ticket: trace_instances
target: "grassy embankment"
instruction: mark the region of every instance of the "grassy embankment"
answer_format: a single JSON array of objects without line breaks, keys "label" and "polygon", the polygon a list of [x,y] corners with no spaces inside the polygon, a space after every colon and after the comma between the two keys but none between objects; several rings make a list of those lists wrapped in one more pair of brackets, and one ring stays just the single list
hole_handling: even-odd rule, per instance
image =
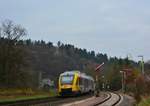
[{"label": "grassy embankment", "polygon": [[142,97],[142,99],[140,103],[139,102],[138,106],[150,106],[150,97]]},{"label": "grassy embankment", "polygon": [[38,90],[33,90],[29,88],[25,89],[0,89],[0,103],[3,102],[16,101],[20,100],[33,99],[42,98],[55,96],[57,95],[56,91],[51,89],[49,92],[46,92]]}]

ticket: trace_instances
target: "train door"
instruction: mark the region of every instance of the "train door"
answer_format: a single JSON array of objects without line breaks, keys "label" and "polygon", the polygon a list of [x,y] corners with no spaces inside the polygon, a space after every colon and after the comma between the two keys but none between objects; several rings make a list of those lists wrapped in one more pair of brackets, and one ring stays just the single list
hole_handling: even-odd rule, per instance
[{"label": "train door", "polygon": [[83,93],[84,93],[84,81],[82,77],[79,77],[79,84],[80,92]]}]

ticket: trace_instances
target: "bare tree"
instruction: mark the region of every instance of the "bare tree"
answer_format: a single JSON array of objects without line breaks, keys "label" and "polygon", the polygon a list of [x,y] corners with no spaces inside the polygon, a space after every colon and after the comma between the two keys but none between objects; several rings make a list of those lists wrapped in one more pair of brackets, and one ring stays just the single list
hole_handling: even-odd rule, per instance
[{"label": "bare tree", "polygon": [[21,25],[17,25],[15,24],[10,20],[6,20],[1,24],[0,29],[0,42],[0,61],[0,86],[1,84],[7,87],[12,87],[14,85],[21,80],[22,80],[21,77],[23,74],[21,67],[24,63],[24,57],[23,48],[17,46],[16,43],[19,39],[27,34],[26,30]]},{"label": "bare tree", "polygon": [[25,28],[24,28],[20,25],[16,25],[12,22],[14,21],[9,20],[5,20],[4,23],[3,21],[0,29],[2,30],[0,30],[1,34],[1,37],[6,38],[10,40],[17,40],[26,35],[27,33]]}]

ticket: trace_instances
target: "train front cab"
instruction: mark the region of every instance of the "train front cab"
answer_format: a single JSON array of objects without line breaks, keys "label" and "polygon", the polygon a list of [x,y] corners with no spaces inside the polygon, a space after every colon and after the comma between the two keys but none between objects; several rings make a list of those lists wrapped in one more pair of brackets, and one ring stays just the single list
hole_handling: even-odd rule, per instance
[{"label": "train front cab", "polygon": [[76,95],[80,94],[79,79],[79,75],[77,73],[73,73],[75,74],[61,75],[59,78],[59,95],[61,96]]}]

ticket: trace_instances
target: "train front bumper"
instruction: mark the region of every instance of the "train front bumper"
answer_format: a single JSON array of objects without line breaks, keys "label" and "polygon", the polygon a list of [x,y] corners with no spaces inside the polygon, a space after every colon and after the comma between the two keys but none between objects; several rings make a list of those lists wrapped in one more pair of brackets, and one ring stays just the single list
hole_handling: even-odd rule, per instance
[{"label": "train front bumper", "polygon": [[62,95],[75,95],[79,93],[79,91],[75,89],[74,90],[72,85],[63,85],[60,89],[60,90],[59,94]]}]

